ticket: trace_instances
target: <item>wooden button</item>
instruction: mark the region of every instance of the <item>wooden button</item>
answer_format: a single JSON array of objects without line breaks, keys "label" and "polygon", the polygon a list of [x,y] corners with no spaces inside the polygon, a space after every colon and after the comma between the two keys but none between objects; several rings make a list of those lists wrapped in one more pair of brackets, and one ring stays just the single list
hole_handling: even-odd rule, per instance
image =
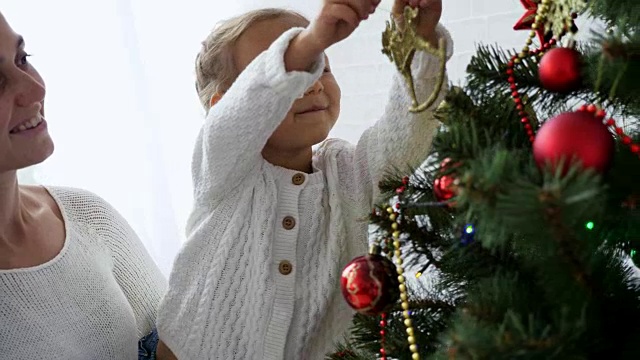
[{"label": "wooden button", "polygon": [[296,173],[292,178],[292,183],[295,185],[301,185],[304,183],[305,179],[305,175],[301,173]]},{"label": "wooden button", "polygon": [[288,275],[292,272],[293,266],[290,262],[286,260],[282,260],[279,264],[279,272],[283,275]]},{"label": "wooden button", "polygon": [[289,230],[293,229],[295,227],[296,223],[295,218],[294,218],[290,216],[285,216],[282,222],[282,224],[284,229]]}]

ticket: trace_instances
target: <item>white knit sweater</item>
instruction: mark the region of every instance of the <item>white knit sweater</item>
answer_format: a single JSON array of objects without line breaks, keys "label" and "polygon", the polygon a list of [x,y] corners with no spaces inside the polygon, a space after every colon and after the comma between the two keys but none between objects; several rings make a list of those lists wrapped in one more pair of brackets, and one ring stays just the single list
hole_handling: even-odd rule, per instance
[{"label": "white knit sweater", "polygon": [[13,360],[136,360],[138,339],[150,332],[155,322],[156,309],[166,288],[166,281],[127,222],[104,200],[86,191],[56,187],[47,187],[58,205],[64,218],[66,237],[63,249],[54,259],[34,267],[0,271],[0,359]]},{"label": "white knit sweater", "polygon": [[[158,316],[159,336],[180,359],[322,359],[345,334],[352,320],[353,312],[343,300],[339,285],[340,271],[352,258],[367,252],[367,218],[377,193],[377,184],[389,169],[418,165],[425,159],[438,124],[430,112],[413,115],[408,114],[410,100],[406,86],[399,76],[395,77],[389,103],[382,119],[364,133],[357,146],[338,140],[326,140],[313,157],[313,174],[303,174],[267,163],[261,156],[262,149],[295,100],[318,79],[324,68],[323,58],[319,58],[311,72],[286,72],[283,59],[288,43],[302,29],[292,29],[284,34],[246,68],[217,105],[210,111],[197,140],[193,161],[195,208],[187,225],[188,241],[176,259],[169,283],[169,290],[161,305]],[[418,92],[423,99],[430,94],[437,71],[438,60],[419,53],[414,64]],[[448,33],[439,26],[439,32],[452,44]]]}]

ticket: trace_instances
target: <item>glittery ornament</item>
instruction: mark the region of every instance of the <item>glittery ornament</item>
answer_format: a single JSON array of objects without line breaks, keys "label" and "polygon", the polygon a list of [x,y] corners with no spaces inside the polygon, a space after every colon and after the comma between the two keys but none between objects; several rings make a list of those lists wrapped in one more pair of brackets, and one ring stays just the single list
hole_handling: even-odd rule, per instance
[{"label": "glittery ornament", "polygon": [[381,313],[399,299],[399,289],[398,274],[394,265],[391,261],[381,255],[373,254],[356,257],[346,266],[342,272],[341,279],[341,287],[344,298],[352,308],[360,313],[368,315],[376,315]]},{"label": "glittery ornament", "polygon": [[[457,195],[456,183],[456,179],[455,174],[450,173],[450,174],[439,176],[434,182],[433,187],[435,196],[438,201],[442,202],[447,201],[451,199]],[[451,159],[447,158],[440,163],[440,172],[446,172],[448,167],[450,166]]]}]

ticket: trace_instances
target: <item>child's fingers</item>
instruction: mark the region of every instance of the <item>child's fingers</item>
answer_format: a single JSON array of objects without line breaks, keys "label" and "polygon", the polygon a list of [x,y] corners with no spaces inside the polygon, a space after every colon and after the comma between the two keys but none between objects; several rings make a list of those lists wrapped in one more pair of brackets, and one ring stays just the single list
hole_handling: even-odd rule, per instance
[{"label": "child's fingers", "polygon": [[434,7],[437,8],[441,8],[441,0],[419,0],[418,2],[418,6],[421,8],[430,8]]},{"label": "child's fingers", "polygon": [[423,8],[428,6],[435,1],[429,0],[397,0],[395,1],[401,3],[403,7],[407,5],[409,5],[413,7],[418,7]]},{"label": "child's fingers", "polygon": [[395,0],[393,7],[392,12],[396,14],[402,14],[406,5],[408,5],[414,8],[420,8],[422,9],[431,7],[437,1],[431,0]]},{"label": "child's fingers", "polygon": [[364,7],[365,2],[361,0],[336,0],[332,1],[335,5],[344,5],[350,8],[346,11],[350,12],[354,12],[359,18],[361,20],[367,17],[368,13],[368,8]]},{"label": "child's fingers", "polygon": [[373,13],[377,7],[381,2],[381,0],[365,0],[363,5],[371,11],[368,12]]},{"label": "child's fingers", "polygon": [[395,14],[402,14],[404,10],[404,8],[408,5],[410,5],[410,0],[395,0],[392,9],[392,13]]},{"label": "child's fingers", "polygon": [[347,4],[343,3],[333,3],[327,5],[325,9],[326,15],[335,19],[341,20],[349,25],[350,28],[355,29],[359,24],[362,18],[356,10],[352,7]]},{"label": "child's fingers", "polygon": [[357,13],[361,20],[368,17],[370,13],[372,0],[334,0],[336,4],[343,4],[348,6],[352,9]]},{"label": "child's fingers", "polygon": [[381,0],[373,0],[371,4],[370,11],[371,14],[373,14],[378,5],[381,3]]}]

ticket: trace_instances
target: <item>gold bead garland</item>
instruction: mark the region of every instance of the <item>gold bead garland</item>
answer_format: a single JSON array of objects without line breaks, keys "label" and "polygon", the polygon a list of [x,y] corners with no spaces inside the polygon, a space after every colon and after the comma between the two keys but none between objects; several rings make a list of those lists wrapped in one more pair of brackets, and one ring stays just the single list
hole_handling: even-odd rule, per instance
[{"label": "gold bead garland", "polygon": [[[391,221],[393,253],[395,260],[398,276],[401,304],[402,312],[404,320],[403,322],[406,329],[407,339],[413,360],[419,360],[420,357],[415,337],[415,332],[411,318],[409,299],[406,286],[405,272],[403,263],[400,238],[401,234],[399,222],[399,214],[401,210],[400,202],[397,202],[395,210],[392,206],[387,207],[388,219]],[[403,194],[409,181],[409,177],[404,177],[402,181],[403,185],[399,187],[396,191],[399,197]]]}]

